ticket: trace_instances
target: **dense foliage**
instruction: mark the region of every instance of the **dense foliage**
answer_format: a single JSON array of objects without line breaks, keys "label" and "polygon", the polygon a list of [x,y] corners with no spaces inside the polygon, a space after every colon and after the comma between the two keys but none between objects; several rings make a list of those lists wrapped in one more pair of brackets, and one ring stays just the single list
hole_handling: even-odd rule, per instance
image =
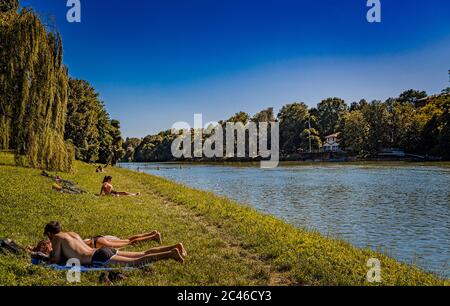
[{"label": "dense foliage", "polygon": [[[273,113],[273,108],[265,109],[252,117],[244,112],[237,113],[228,119],[218,122],[223,125],[227,122],[263,122],[278,121],[280,125],[280,149],[282,158],[301,152],[308,152],[310,148],[315,152],[320,151],[325,136],[339,132],[341,146],[348,154],[366,157],[374,156],[384,148],[398,148],[410,153],[434,156],[450,160],[450,131],[449,127],[450,95],[447,88],[440,95],[428,96],[424,91],[409,90],[400,94],[398,98],[390,98],[383,102],[378,100],[368,102],[364,99],[347,105],[344,100],[337,98],[329,98],[322,101],[314,108],[309,108],[304,102],[296,102],[283,106],[275,119]],[[170,144],[175,137],[168,130],[155,135],[148,136],[141,140],[135,138],[126,142],[124,149],[127,150],[126,161],[164,161],[173,159],[170,150]]]},{"label": "dense foliage", "polygon": [[18,13],[19,0],[2,0],[0,5],[0,150],[15,150],[17,164],[39,168],[68,171],[71,169],[74,156],[78,159],[88,162],[116,163],[124,153],[119,121],[110,119],[103,103],[99,100],[98,95],[87,81],[69,79],[67,69],[63,64],[63,50],[61,37],[57,31],[48,31],[33,11],[25,9]]},{"label": "dense foliage", "polygon": [[120,123],[116,120],[110,120],[104,105],[93,87],[87,81],[81,80],[69,79],[69,92],[68,109],[65,130],[65,139],[69,140],[75,147],[75,154],[77,159],[87,162],[116,163],[118,159],[122,157],[124,151],[122,148],[122,139],[120,131]]},{"label": "dense foliage", "polygon": [[47,32],[40,20],[33,12],[25,10],[17,14],[17,1],[5,1],[0,7],[0,145],[0,149],[14,149],[16,153],[16,161],[20,164],[28,165],[34,167],[61,170],[70,170],[72,165],[73,153],[70,147],[64,141],[64,129],[66,114],[68,81],[67,70],[62,61],[62,40],[57,32]]}]

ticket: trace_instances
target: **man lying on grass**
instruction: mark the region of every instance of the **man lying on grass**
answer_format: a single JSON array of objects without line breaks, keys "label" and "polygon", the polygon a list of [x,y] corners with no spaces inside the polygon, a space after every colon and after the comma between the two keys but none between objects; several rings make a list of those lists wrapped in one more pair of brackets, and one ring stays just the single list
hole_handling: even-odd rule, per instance
[{"label": "man lying on grass", "polygon": [[98,249],[91,248],[85,243],[77,233],[61,231],[60,223],[52,221],[45,226],[44,234],[51,240],[47,244],[42,242],[40,251],[49,256],[48,261],[51,263],[55,263],[59,264],[68,259],[75,258],[79,260],[82,265],[90,265],[100,267],[113,265],[126,266],[131,266],[144,265],[158,260],[167,259],[173,259],[183,263],[187,254],[184,247],[181,243],[171,246],[155,247],[143,252],[128,252],[120,251],[104,246]]}]

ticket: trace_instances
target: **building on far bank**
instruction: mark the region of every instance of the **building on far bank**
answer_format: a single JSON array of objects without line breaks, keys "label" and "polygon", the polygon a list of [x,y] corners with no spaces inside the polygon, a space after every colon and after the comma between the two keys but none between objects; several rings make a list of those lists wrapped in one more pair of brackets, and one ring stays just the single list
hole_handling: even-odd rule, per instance
[{"label": "building on far bank", "polygon": [[339,137],[340,133],[339,132],[327,136],[325,137],[325,141],[323,146],[323,150],[326,152],[336,152],[341,151],[341,149],[339,143]]}]

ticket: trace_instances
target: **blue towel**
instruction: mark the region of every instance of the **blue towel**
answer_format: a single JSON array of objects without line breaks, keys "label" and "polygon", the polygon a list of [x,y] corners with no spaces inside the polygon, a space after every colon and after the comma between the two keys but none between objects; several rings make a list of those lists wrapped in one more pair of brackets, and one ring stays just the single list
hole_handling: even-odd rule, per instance
[{"label": "blue towel", "polygon": [[[128,271],[138,269],[133,267],[109,268],[107,267],[83,266],[80,266],[80,272],[85,272],[106,271],[126,270]],[[40,260],[33,258],[32,259],[32,264],[35,265],[41,265],[46,267],[52,269],[60,271],[65,271],[70,270],[75,268],[74,266],[70,266],[54,264],[46,264]]]}]

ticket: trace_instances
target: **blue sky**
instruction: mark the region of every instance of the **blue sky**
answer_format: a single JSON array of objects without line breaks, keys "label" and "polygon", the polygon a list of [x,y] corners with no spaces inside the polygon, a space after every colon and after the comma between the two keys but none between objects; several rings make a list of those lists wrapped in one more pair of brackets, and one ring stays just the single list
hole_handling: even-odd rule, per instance
[{"label": "blue sky", "polygon": [[271,105],[277,112],[282,105],[301,100],[312,107],[328,96],[338,96],[349,102],[361,99],[384,99],[411,88],[426,90],[429,94],[438,92],[449,85],[447,72],[450,67],[450,0],[382,0],[382,23],[372,25],[366,21],[366,0],[111,0],[81,0],[82,23],[67,23],[66,18],[66,0],[22,0],[22,6],[32,6],[47,22],[52,15],[63,38],[65,53],[64,61],[68,65],[71,76],[88,80],[102,96],[112,117],[121,121],[124,136],[142,136],[170,128],[177,120],[192,123],[194,113],[203,113],[204,122],[224,119],[241,110],[252,114]]}]

